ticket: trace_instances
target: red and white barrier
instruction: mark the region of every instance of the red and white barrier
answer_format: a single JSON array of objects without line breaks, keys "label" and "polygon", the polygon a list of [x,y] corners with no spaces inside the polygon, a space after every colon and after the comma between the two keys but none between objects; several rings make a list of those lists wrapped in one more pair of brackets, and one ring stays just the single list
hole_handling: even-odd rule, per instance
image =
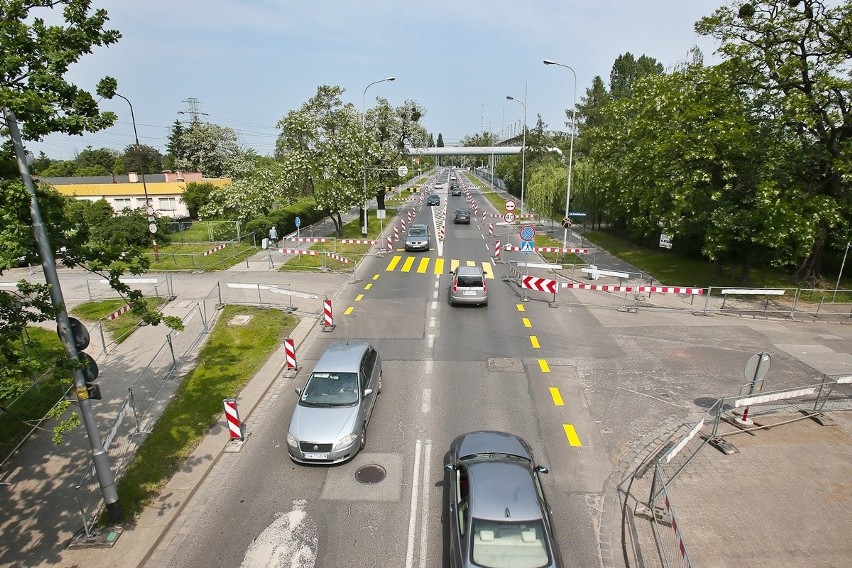
[{"label": "red and white barrier", "polygon": [[604,285],[596,285],[575,283],[563,282],[561,285],[562,288],[588,290],[602,291],[609,292],[632,292],[633,288],[630,286]]},{"label": "red and white barrier", "polygon": [[231,441],[237,440],[241,441],[244,440],[242,429],[238,412],[236,399],[224,399],[224,408],[228,424]]},{"label": "red and white barrier", "polygon": [[525,276],[521,281],[521,287],[534,290],[556,294],[558,289],[558,281],[532,276]]},{"label": "red and white barrier", "polygon": [[327,242],[327,237],[292,237],[286,240],[297,242],[308,243],[323,243]]},{"label": "red and white barrier", "polygon": [[489,223],[488,230],[488,235],[489,237],[493,237],[493,230],[494,228],[493,223]]},{"label": "red and white barrier", "polygon": [[404,233],[406,229],[406,221],[407,220],[403,219],[401,221],[401,228]]},{"label": "red and white barrier", "polygon": [[129,304],[127,304],[122,307],[118,309],[111,313],[108,317],[111,321],[116,319],[121,315],[128,312],[130,308]]},{"label": "red and white barrier", "polygon": [[[561,253],[589,254],[589,249],[581,248],[572,248],[550,247],[533,247],[534,252]],[[522,248],[519,246],[507,244],[505,248],[507,251],[520,252]]]},{"label": "red and white barrier", "polygon": [[399,228],[398,226],[394,226],[393,230],[394,236],[394,240],[398,241],[399,239]]},{"label": "red and white barrier", "polygon": [[564,288],[612,292],[632,292],[647,293],[651,292],[662,293],[692,295],[703,295],[705,291],[701,288],[678,287],[666,286],[628,286],[606,285],[596,285],[575,283],[563,282],[560,287]]},{"label": "red and white barrier", "polygon": [[483,211],[482,222],[485,223],[487,219],[487,212]]},{"label": "red and white barrier", "polygon": [[500,260],[501,250],[501,244],[499,240],[497,240],[496,242],[495,240],[494,256],[495,260],[499,261]]},{"label": "red and white barrier", "polygon": [[386,241],[386,250],[388,251],[392,251],[393,249],[393,237],[390,235],[388,235]]},{"label": "red and white barrier", "polygon": [[291,338],[286,338],[284,341],[286,364],[286,368],[293,370],[298,370],[296,359],[295,341]]},{"label": "red and white barrier", "polygon": [[444,228],[442,225],[439,230],[439,240],[444,240],[445,232]]},{"label": "red and white barrier", "polygon": [[350,259],[339,254],[331,252],[326,252],[327,256],[333,259],[343,263],[345,264],[349,264],[351,262]]},{"label": "red and white barrier", "polygon": [[203,256],[207,256],[223,249],[227,246],[227,243],[223,243],[203,253]]},{"label": "red and white barrier", "polygon": [[334,330],[332,308],[332,304],[330,299],[325,299],[323,302],[323,326],[322,330],[326,332]]},{"label": "red and white barrier", "polygon": [[287,255],[300,255],[317,256],[323,253],[320,251],[309,249],[291,249],[285,248],[280,250],[281,253]]},{"label": "red and white barrier", "polygon": [[358,239],[341,239],[339,242],[342,244],[368,244],[372,245],[379,244],[380,240]]}]

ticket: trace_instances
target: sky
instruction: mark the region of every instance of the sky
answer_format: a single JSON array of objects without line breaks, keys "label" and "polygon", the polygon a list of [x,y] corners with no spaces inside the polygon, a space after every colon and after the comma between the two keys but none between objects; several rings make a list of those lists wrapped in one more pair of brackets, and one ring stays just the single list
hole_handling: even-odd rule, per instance
[{"label": "sky", "polygon": [[[627,52],[654,57],[668,69],[687,58],[690,48],[699,46],[707,63],[714,63],[715,42],[694,33],[694,22],[713,13],[726,0],[407,0],[324,0],[317,2],[286,0],[93,0],[93,7],[108,10],[108,28],[120,30],[123,38],[108,48],[97,48],[69,70],[68,79],[93,93],[98,80],[107,75],[118,79],[118,92],[132,101],[140,142],[164,151],[174,120],[189,121],[190,99],[196,99],[200,119],[237,130],[241,146],[272,156],[277,135],[276,122],[314,96],[319,85],[337,85],[346,90],[342,98],[361,110],[367,85],[393,75],[395,81],[371,85],[366,93],[366,107],[374,106],[377,95],[386,98],[393,107],[413,99],[427,110],[421,121],[427,131],[452,146],[466,136],[489,130],[502,139],[520,131],[524,118],[524,105],[506,99],[507,95],[526,102],[526,121],[532,128],[539,114],[549,130],[564,130],[565,112],[574,105],[574,80],[570,70],[541,63],[547,58],[572,67],[577,75],[576,100],[581,100],[597,75],[607,83],[614,59]],[[121,150],[135,142],[128,104],[119,98],[102,101],[100,107],[119,116],[113,128],[82,136],[50,135],[40,142],[27,142],[27,150],[37,156],[42,150],[49,158],[69,160],[88,146]]]}]

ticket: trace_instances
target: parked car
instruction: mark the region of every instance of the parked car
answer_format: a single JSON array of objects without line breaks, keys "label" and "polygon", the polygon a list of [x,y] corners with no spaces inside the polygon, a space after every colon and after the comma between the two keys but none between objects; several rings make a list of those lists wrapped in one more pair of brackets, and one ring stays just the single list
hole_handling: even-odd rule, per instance
[{"label": "parked car", "polygon": [[454,216],[454,224],[470,224],[471,220],[471,215],[470,210],[466,209],[457,209]]},{"label": "parked car", "polygon": [[436,194],[431,194],[427,197],[426,204],[428,206],[440,206],[440,196]]},{"label": "parked car", "polygon": [[488,302],[488,289],[486,279],[482,268],[477,266],[460,266],[451,272],[453,278],[449,293],[449,300],[451,305],[462,304],[471,304],[487,306]]},{"label": "parked car", "polygon": [[449,520],[449,546],[450,566],[454,568],[481,567],[520,567],[551,568],[563,566],[554,535],[550,512],[539,477],[549,472],[546,468],[535,464],[529,445],[522,439],[509,433],[494,431],[476,431],[457,437],[450,446],[449,461],[445,465]]},{"label": "parked car", "polygon": [[293,461],[301,463],[338,463],[352,459],[366,445],[366,431],[376,399],[382,388],[382,368],[381,359],[375,348],[366,341],[350,340],[331,344],[319,359],[304,387],[295,391],[299,396],[291,421],[287,437],[288,453]]},{"label": "parked car", "polygon": [[431,241],[430,231],[427,225],[423,224],[414,224],[408,230],[405,241],[405,251],[427,251],[430,249]]}]

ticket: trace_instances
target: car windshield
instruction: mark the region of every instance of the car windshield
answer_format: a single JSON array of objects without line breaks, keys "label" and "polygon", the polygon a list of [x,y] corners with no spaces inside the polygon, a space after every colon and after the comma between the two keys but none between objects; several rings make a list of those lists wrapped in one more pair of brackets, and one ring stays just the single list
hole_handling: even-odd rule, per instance
[{"label": "car windshield", "polygon": [[472,533],[471,559],[476,565],[488,568],[539,568],[550,564],[550,553],[546,544],[542,521],[509,522],[488,520],[473,518]]},{"label": "car windshield", "polygon": [[426,236],[427,232],[425,228],[413,228],[409,230],[408,236],[419,237]]},{"label": "car windshield", "polygon": [[300,396],[300,404],[307,406],[347,406],[357,403],[358,399],[357,387],[358,382],[356,373],[343,373],[313,372]]}]

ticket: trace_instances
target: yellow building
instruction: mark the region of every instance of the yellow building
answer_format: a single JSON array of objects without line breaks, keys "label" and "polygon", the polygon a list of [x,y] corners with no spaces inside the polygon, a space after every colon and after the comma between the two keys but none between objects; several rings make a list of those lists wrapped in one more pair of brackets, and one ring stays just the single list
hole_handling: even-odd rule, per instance
[{"label": "yellow building", "polygon": [[144,207],[146,194],[157,215],[174,218],[184,218],[190,215],[182,197],[187,182],[206,182],[219,187],[231,184],[231,178],[203,178],[200,172],[164,172],[160,174],[145,174],[143,186],[142,176],[134,173],[123,175],[84,177],[35,178],[42,183],[49,184],[61,194],[79,199],[94,201],[105,199],[117,213],[127,208],[133,209]]}]

